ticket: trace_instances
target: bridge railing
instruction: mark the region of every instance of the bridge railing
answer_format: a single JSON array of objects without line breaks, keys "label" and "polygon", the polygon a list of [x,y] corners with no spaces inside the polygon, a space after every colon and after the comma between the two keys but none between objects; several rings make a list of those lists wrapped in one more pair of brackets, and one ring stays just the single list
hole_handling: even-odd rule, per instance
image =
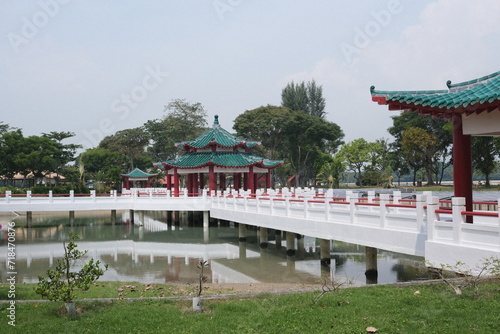
[{"label": "bridge railing", "polygon": [[238,193],[227,195],[218,194],[212,197],[212,207],[236,211],[297,218],[304,218],[304,220],[313,220],[376,227],[386,229],[399,229],[422,233],[426,233],[426,195],[417,195],[413,205],[399,204],[399,198],[390,198],[390,194],[381,194],[379,198],[360,199],[358,193],[348,192],[345,199],[309,196],[305,197],[293,197],[266,193],[253,196],[242,195]]},{"label": "bridge railing", "polygon": [[[493,251],[500,252],[500,220],[499,215],[500,211],[495,212],[489,211],[466,211],[465,202],[465,198],[451,198],[452,206],[451,215],[449,210],[440,209],[439,199],[436,197],[431,197],[427,205],[427,211],[429,228],[428,239],[429,241],[456,245],[469,246],[482,249],[490,249]],[[467,218],[472,216],[474,220],[472,224],[467,222]]]}]

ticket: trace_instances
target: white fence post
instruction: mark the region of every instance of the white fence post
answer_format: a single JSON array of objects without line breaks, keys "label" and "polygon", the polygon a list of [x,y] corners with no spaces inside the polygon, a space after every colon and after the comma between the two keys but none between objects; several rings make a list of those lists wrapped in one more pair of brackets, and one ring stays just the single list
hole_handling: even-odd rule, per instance
[{"label": "white fence post", "polygon": [[330,220],[330,202],[328,197],[326,196],[325,196],[324,200],[325,206],[324,204],[325,214],[325,220],[328,221]]},{"label": "white fence post", "polygon": [[96,192],[95,190],[91,190],[90,193],[92,201],[92,202],[96,202]]},{"label": "white fence post", "polygon": [[466,201],[464,197],[453,197],[452,200],[452,206],[453,228],[453,242],[460,245],[462,236],[462,223],[465,223],[465,219],[461,212],[466,210],[465,203]]},{"label": "white fence post", "polygon": [[53,203],[53,191],[51,190],[49,190],[49,195],[48,193],[49,197],[49,203]]},{"label": "white fence post", "polygon": [[355,224],[356,220],[356,207],[355,203],[359,201],[358,200],[359,193],[348,192],[350,193],[346,193],[346,201],[350,203],[349,205],[350,207],[350,224]]},{"label": "white fence post", "polygon": [[427,196],[425,195],[416,195],[416,223],[417,221],[416,228],[417,232],[421,232],[425,231],[426,227],[424,223],[424,212],[425,212],[424,208]]},{"label": "white fence post", "polygon": [[434,239],[435,226],[435,222],[437,219],[438,215],[435,211],[439,208],[439,198],[436,196],[432,196],[427,198],[427,240],[429,241],[433,241]]},{"label": "white fence post", "polygon": [[393,204],[399,204],[402,197],[402,195],[401,191],[393,191]]},{"label": "white fence post", "polygon": [[73,203],[74,203],[75,199],[74,194],[74,190],[70,190],[70,194],[69,192],[70,198],[70,202]]},{"label": "white fence post", "polygon": [[368,191],[367,199],[368,203],[373,203],[375,198],[375,191]]},{"label": "white fence post", "polygon": [[10,203],[11,196],[12,192],[10,191],[6,191],[5,194],[6,203]]},{"label": "white fence post", "polygon": [[32,193],[31,191],[27,191],[26,194],[27,203],[31,203],[31,197]]},{"label": "white fence post", "polygon": [[386,205],[390,203],[390,195],[388,194],[380,194],[379,210],[380,218],[380,228],[386,228],[387,224],[387,220],[386,217],[388,209],[387,209]]}]

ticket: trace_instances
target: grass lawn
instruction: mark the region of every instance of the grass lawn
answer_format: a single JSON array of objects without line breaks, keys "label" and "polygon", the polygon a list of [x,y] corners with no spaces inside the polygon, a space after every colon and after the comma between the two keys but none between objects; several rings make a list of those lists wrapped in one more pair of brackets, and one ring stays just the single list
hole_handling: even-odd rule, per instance
[{"label": "grass lawn", "polygon": [[[473,297],[471,290],[458,297],[450,288],[442,284],[407,286],[373,286],[358,288],[345,288],[324,296],[315,304],[311,303],[319,293],[280,295],[265,294],[250,298],[234,297],[203,301],[204,313],[193,313],[191,300],[176,301],[147,299],[130,301],[125,300],[103,301],[80,301],[75,304],[81,313],[76,319],[67,318],[62,302],[44,302],[16,303],[16,328],[8,325],[8,304],[0,304],[0,333],[7,333],[244,333],[367,333],[366,327],[375,327],[379,333],[500,333],[500,282],[480,285],[479,297]],[[165,285],[146,285],[138,285],[133,291],[124,289],[125,297],[172,295],[190,295],[191,289]],[[85,298],[117,296],[117,287],[123,287],[123,283],[106,283],[99,283],[85,294]],[[16,287],[16,300],[36,298],[31,292],[35,285],[23,284]],[[0,288],[0,298],[6,300],[8,286],[4,283]]]}]

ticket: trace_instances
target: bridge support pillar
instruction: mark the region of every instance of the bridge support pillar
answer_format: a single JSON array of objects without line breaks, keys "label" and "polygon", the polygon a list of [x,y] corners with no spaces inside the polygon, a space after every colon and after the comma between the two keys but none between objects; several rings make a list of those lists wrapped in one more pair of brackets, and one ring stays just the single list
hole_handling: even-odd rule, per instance
[{"label": "bridge support pillar", "polygon": [[294,256],[296,252],[295,245],[295,233],[289,232],[287,230],[286,235],[286,252],[287,256]]},{"label": "bridge support pillar", "polygon": [[247,237],[246,225],[245,224],[239,223],[239,241],[242,242],[246,241]]},{"label": "bridge support pillar", "polygon": [[130,223],[133,225],[135,221],[134,216],[134,210],[129,210],[130,219]]},{"label": "bridge support pillar", "polygon": [[27,211],[26,214],[27,223],[27,227],[30,228],[32,227],[32,213],[31,211]]},{"label": "bridge support pillar", "polygon": [[282,245],[282,240],[281,231],[279,230],[275,230],[275,241],[276,249],[281,249]]},{"label": "bridge support pillar", "polygon": [[367,282],[367,284],[376,284],[378,279],[377,257],[377,248],[370,247],[366,246],[368,247],[365,247],[365,253],[366,269],[365,274]]},{"label": "bridge support pillar", "polygon": [[145,211],[141,210],[139,212],[139,222],[138,222],[140,226],[143,226],[144,224],[144,212]]},{"label": "bridge support pillar", "polygon": [[170,226],[172,225],[173,217],[172,213],[174,212],[171,211],[167,211],[166,214],[167,225]]},{"label": "bridge support pillar", "polygon": [[116,210],[111,210],[111,221],[112,225],[115,225],[116,223],[117,215]]},{"label": "bridge support pillar", "polygon": [[260,227],[259,233],[260,241],[260,247],[263,248],[267,248],[268,246],[268,229],[263,227]]},{"label": "bridge support pillar", "polygon": [[203,226],[204,228],[208,228],[209,226],[210,219],[209,215],[209,211],[203,211]]},{"label": "bridge support pillar", "polygon": [[246,259],[246,254],[247,246],[246,242],[241,242],[240,240],[239,245],[239,259]]},{"label": "bridge support pillar", "polygon": [[330,266],[331,260],[331,254],[330,256],[331,250],[331,245],[330,240],[322,239],[319,240],[320,246],[320,263],[322,267],[326,267]]},{"label": "bridge support pillar", "polygon": [[69,220],[70,226],[73,226],[75,221],[75,211],[69,211]]},{"label": "bridge support pillar", "polygon": [[180,212],[178,211],[173,211],[174,220],[174,224],[177,226],[181,225],[180,224]]}]

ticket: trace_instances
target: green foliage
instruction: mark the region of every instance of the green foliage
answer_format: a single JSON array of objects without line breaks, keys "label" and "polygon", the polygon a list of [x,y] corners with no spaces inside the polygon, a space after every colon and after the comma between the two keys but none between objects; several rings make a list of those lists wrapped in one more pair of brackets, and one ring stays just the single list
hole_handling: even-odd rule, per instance
[{"label": "green foliage", "polygon": [[206,130],[207,126],[206,119],[207,115],[205,110],[201,103],[190,103],[183,99],[174,99],[165,107],[166,115],[163,119],[150,120],[144,124],[145,131],[147,132],[152,143],[148,148],[148,152],[154,161],[160,161],[170,159],[174,157],[179,150],[173,145],[179,141],[192,139],[200,135]]},{"label": "green foliage", "polygon": [[479,172],[485,176],[485,183],[486,187],[490,187],[490,176],[498,167],[498,163],[495,159],[500,153],[500,148],[498,144],[500,142],[497,138],[485,136],[481,136],[479,137],[472,137],[472,151],[473,169]]},{"label": "green foliage", "polygon": [[78,271],[70,271],[77,260],[81,260],[89,251],[79,251],[75,242],[79,237],[70,233],[71,241],[67,244],[63,243],[65,254],[64,258],[56,260],[56,266],[55,270],[48,269],[46,277],[39,275],[39,282],[35,290],[36,293],[52,301],[63,301],[67,303],[72,302],[75,297],[75,290],[81,290],[85,291],[104,274],[108,267],[105,265],[103,270],[100,266],[100,261],[92,259],[85,262],[82,268]]},{"label": "green foliage", "polygon": [[30,190],[33,194],[48,194],[50,190],[54,194],[69,194],[70,190],[73,190],[75,194],[82,194],[89,193],[89,189],[86,187],[80,184],[71,184],[69,185],[63,185],[50,187],[44,186],[39,186],[31,187]]},{"label": "green foliage", "polygon": [[137,128],[121,130],[112,135],[106,137],[99,143],[99,148],[107,149],[111,151],[120,153],[128,158],[128,169],[133,170],[136,166],[136,162],[144,156],[146,148],[149,143],[149,135],[142,126]]},{"label": "green foliage", "polygon": [[314,79],[306,84],[303,80],[301,83],[295,84],[293,81],[283,88],[281,96],[282,100],[282,106],[295,111],[301,111],[313,116],[324,118],[325,114],[325,100],[322,95],[322,86],[317,86]]}]

